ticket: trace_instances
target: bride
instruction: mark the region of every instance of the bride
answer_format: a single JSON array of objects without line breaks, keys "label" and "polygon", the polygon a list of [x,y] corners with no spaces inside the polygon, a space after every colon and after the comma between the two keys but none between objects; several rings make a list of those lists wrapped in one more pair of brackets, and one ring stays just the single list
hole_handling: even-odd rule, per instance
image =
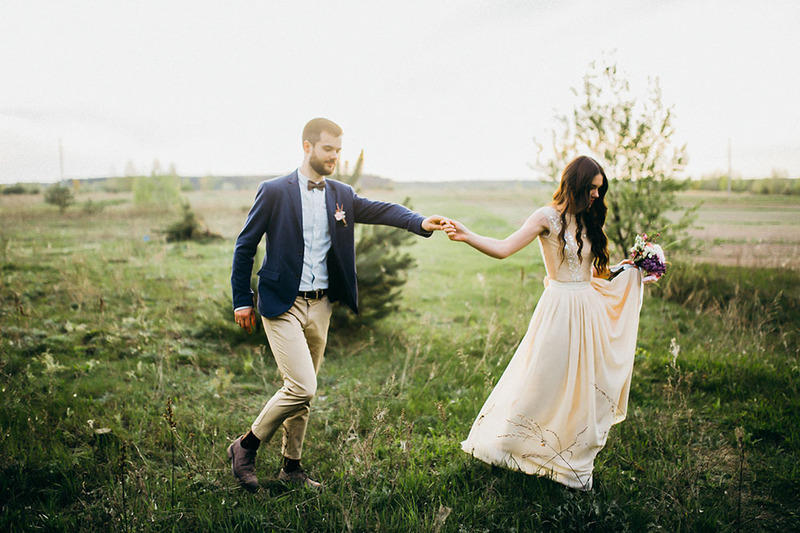
[{"label": "bride", "polygon": [[552,203],[535,211],[516,232],[502,240],[476,234],[459,222],[451,220],[444,228],[450,240],[464,242],[491,257],[502,259],[522,249],[538,237],[546,269],[545,289],[532,316],[527,332],[502,376],[484,404],[462,446],[464,451],[487,463],[550,478],[569,487],[591,490],[594,458],[604,446],[611,426],[625,419],[642,297],[642,282],[657,280],[654,275],[644,279],[639,269],[630,268],[610,282],[602,278],[609,273],[608,241],[603,229],[607,211],[604,198],[608,188],[608,181],[602,167],[590,157],[580,156],[566,165]]}]

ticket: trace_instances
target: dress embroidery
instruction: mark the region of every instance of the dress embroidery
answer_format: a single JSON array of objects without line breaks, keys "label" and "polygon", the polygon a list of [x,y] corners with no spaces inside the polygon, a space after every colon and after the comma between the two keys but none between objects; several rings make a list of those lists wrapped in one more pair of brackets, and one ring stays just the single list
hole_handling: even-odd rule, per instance
[{"label": "dress embroidery", "polygon": [[[578,247],[577,242],[571,232],[567,229],[564,235],[566,242],[564,246],[565,257],[567,261],[572,280],[578,282],[582,281],[580,269],[581,261],[577,253]],[[561,221],[555,209],[551,207],[544,208],[544,213],[550,223],[551,229],[551,234],[557,239],[561,229]]]},{"label": "dress embroidery", "polygon": [[575,239],[568,229],[565,233],[565,237],[566,243],[564,247],[565,253],[568,263],[569,270],[572,277],[573,281],[582,281],[580,270],[580,265],[581,261],[577,254],[578,245]]}]

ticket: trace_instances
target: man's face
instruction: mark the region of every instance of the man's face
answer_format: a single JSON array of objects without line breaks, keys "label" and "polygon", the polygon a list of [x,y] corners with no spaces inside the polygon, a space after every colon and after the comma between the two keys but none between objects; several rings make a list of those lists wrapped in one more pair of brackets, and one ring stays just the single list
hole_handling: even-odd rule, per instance
[{"label": "man's face", "polygon": [[309,164],[313,170],[322,176],[327,176],[333,173],[337,163],[342,144],[342,136],[336,137],[325,131],[323,131],[318,142],[313,145],[308,144],[309,156]]}]

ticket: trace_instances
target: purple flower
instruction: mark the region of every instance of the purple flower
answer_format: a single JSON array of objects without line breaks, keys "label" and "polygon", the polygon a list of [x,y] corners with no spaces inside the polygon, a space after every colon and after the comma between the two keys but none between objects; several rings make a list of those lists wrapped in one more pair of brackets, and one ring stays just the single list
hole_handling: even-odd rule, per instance
[{"label": "purple flower", "polygon": [[659,257],[655,256],[648,257],[642,257],[635,261],[635,264],[647,272],[651,274],[663,275],[666,270],[666,265],[660,261]]}]

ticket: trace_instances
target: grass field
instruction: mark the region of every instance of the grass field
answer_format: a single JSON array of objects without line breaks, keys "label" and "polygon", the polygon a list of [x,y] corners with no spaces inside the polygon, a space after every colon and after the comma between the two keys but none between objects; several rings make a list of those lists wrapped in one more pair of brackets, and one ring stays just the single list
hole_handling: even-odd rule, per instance
[{"label": "grass field", "polygon": [[708,244],[706,252],[710,261],[719,264],[739,266],[773,267],[800,270],[800,199],[796,196],[734,194],[703,192],[690,192],[682,196],[684,204],[703,202],[697,221],[698,228],[692,232],[694,236]]},{"label": "grass field", "polygon": [[[372,328],[331,334],[306,442],[304,463],[327,487],[320,494],[277,484],[280,442],[263,444],[257,460],[262,489],[253,496],[235,486],[225,454],[226,445],[246,428],[281,381],[260,331],[249,337],[232,324],[228,298],[232,246],[252,201],[252,192],[189,193],[192,207],[223,240],[206,243],[166,243],[160,231],[179,217],[177,212],[136,210],[126,195],[90,195],[103,210],[89,214],[76,206],[61,215],[38,196],[0,197],[0,531],[433,531],[440,532],[549,531],[800,531],[800,356],[798,337],[800,206],[793,198],[707,194],[682,197],[688,202],[703,199],[698,235],[709,244],[702,257],[730,266],[675,264],[669,276],[648,290],[643,308],[628,419],[614,428],[596,463],[595,491],[580,494],[544,479],[489,467],[466,456],[458,446],[522,336],[542,288],[543,264],[536,245],[504,261],[490,259],[439,234],[408,247],[417,262],[404,292],[403,310]],[[408,196],[415,210],[457,217],[481,233],[504,237],[549,196],[546,190],[519,186],[476,190],[453,185],[404,185],[395,190],[364,191],[371,198],[399,201]],[[762,244],[779,251],[761,254]]]}]

